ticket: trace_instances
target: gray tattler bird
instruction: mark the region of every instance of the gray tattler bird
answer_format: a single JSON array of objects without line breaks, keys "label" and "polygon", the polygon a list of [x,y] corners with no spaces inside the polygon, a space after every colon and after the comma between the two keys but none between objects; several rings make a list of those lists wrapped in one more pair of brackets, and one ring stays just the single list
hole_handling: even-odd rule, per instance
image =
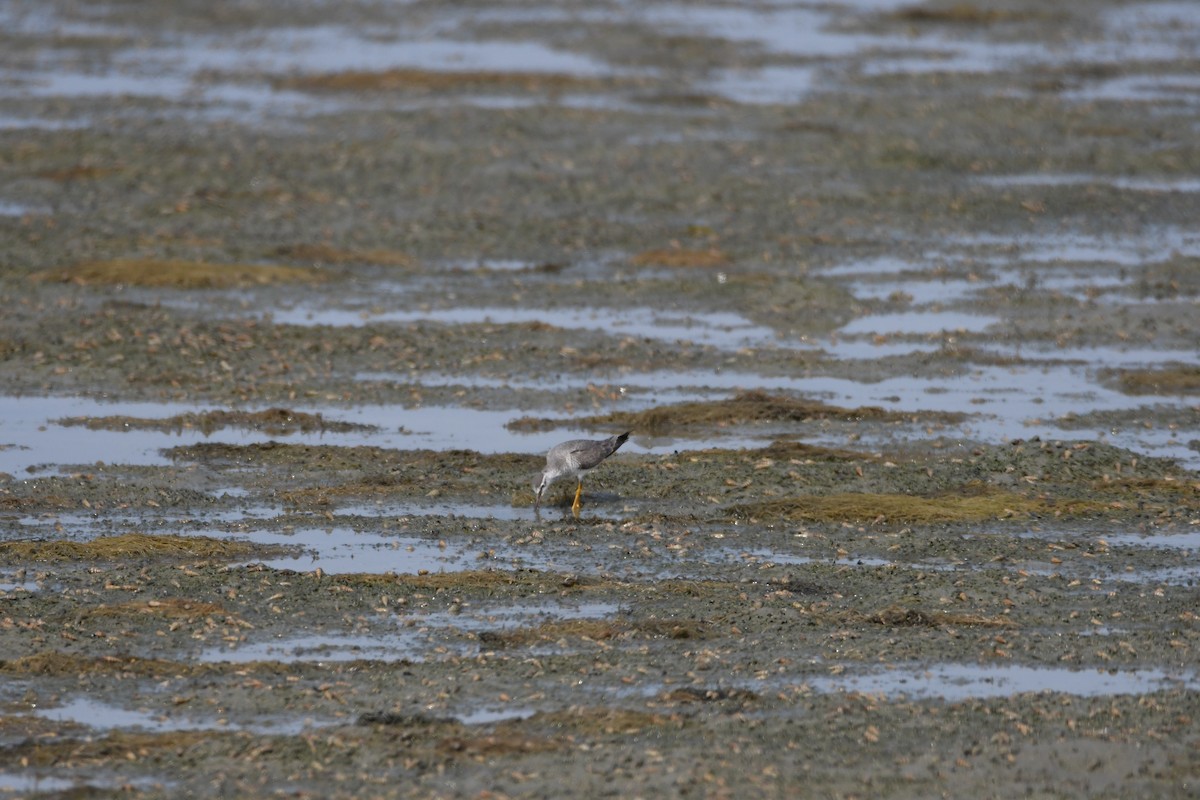
[{"label": "gray tattler bird", "polygon": [[546,465],[539,479],[535,481],[535,510],[539,510],[542,497],[545,491],[555,479],[566,476],[573,476],[577,481],[577,488],[571,510],[578,514],[582,489],[582,479],[584,474],[596,467],[620,448],[628,438],[629,431],[603,440],[569,440],[554,446],[547,452]]}]

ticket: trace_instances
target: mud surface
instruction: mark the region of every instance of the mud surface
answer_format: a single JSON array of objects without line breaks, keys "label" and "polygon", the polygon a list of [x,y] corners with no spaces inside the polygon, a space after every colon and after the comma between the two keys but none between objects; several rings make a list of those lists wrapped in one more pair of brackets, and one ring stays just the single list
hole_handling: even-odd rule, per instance
[{"label": "mud surface", "polygon": [[[1190,3],[934,3],[608,4],[146,3],[0,3],[0,796],[627,797],[1195,797],[1200,766],[1200,310],[1199,14]],[[630,442],[587,478],[578,517],[569,478],[555,483],[535,516],[531,483],[552,443],[631,429]]]}]

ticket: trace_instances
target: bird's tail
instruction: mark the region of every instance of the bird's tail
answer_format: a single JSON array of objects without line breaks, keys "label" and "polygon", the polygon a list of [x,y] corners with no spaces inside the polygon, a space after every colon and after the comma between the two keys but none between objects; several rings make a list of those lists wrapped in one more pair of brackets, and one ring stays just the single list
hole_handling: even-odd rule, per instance
[{"label": "bird's tail", "polygon": [[606,443],[608,446],[608,454],[610,455],[621,447],[625,443],[631,433],[628,431],[621,434],[609,438]]}]

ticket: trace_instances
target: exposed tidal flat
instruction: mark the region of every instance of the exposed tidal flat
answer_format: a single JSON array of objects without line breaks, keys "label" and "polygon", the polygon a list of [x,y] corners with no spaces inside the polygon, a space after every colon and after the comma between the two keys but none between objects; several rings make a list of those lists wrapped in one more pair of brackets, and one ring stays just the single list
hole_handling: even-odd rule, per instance
[{"label": "exposed tidal flat", "polygon": [[[0,795],[427,797],[1193,797],[1200,772],[1200,307],[1199,13],[1187,3],[577,3],[0,3]],[[631,441],[586,479],[580,515],[563,480],[534,514],[532,481],[553,443],[627,431]]]}]

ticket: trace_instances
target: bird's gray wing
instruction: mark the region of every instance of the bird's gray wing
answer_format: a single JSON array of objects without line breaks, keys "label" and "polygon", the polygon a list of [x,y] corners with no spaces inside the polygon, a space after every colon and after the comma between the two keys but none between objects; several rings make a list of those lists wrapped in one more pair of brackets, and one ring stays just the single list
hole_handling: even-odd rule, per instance
[{"label": "bird's gray wing", "polygon": [[585,441],[570,450],[581,470],[590,470],[599,465],[611,452],[605,447],[603,442],[597,442]]}]

